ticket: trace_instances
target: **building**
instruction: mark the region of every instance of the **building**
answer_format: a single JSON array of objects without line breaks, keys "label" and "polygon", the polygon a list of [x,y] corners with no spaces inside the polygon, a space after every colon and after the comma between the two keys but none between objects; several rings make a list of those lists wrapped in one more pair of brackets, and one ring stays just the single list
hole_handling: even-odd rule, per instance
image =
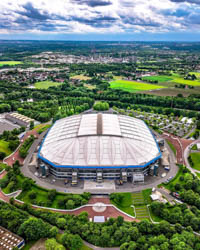
[{"label": "building", "polygon": [[19,249],[23,247],[25,244],[25,243],[24,239],[17,235],[15,235],[15,234],[0,226],[0,249],[6,249],[10,250],[14,248],[15,247],[19,248]]},{"label": "building", "polygon": [[5,118],[10,121],[21,126],[29,127],[27,126],[29,126],[31,121],[35,122],[33,121],[35,120],[28,117],[18,113],[9,113],[7,114],[6,114]]},{"label": "building", "polygon": [[147,126],[142,120],[127,116],[112,114],[85,114],[68,117],[59,120],[52,126],[41,145],[38,154],[39,164],[48,166],[51,174],[58,178],[72,178],[74,172],[78,178],[98,179],[98,183],[104,179],[121,179],[125,180],[129,179],[133,180],[133,173],[137,172],[139,174],[147,175],[150,168],[156,164],[161,157],[161,153],[158,145],[153,135]]}]

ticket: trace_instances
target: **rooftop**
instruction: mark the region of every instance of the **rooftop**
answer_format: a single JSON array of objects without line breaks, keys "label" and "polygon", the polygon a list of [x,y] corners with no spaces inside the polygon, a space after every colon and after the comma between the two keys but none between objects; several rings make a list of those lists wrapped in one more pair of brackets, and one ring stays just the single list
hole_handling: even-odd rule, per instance
[{"label": "rooftop", "polygon": [[160,152],[156,142],[151,132],[145,123],[141,120],[127,116],[111,114],[99,114],[86,114],[67,117],[57,121],[50,130],[44,141],[39,153],[39,157],[49,161],[55,165],[70,166],[94,167],[113,166],[133,166],[144,165],[158,157],[160,157]]}]

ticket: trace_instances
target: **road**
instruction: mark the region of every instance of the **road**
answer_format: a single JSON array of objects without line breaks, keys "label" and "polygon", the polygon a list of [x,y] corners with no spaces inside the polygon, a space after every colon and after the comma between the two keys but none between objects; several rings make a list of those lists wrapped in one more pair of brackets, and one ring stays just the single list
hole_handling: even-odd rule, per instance
[{"label": "road", "polygon": [[191,147],[196,144],[199,143],[200,143],[200,139],[198,139],[194,141],[189,145],[187,146],[184,152],[184,158],[186,166],[195,176],[197,176],[196,173],[200,173],[200,171],[198,170],[196,170],[191,167],[189,162],[188,159],[190,152]]}]

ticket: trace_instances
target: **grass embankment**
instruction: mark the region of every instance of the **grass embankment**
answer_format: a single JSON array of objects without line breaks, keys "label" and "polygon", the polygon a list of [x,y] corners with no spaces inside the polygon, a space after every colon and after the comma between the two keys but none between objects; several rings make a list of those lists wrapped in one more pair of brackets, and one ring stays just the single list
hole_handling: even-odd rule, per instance
[{"label": "grass embankment", "polygon": [[9,148],[9,142],[2,140],[0,140],[0,152],[4,152],[6,155],[7,156],[11,154],[12,152]]},{"label": "grass embankment", "polygon": [[[179,169],[176,175],[170,182],[166,184],[163,183],[157,186],[160,187],[162,186],[171,191],[175,191],[175,186],[177,183],[184,184],[185,182],[185,176],[187,179],[187,176],[192,175],[184,170],[185,168],[185,167],[181,165],[177,165],[179,166]],[[181,182],[180,178],[182,175],[184,178]]]},{"label": "grass embankment", "polygon": [[192,168],[200,171],[200,152],[193,152],[192,154],[191,152],[188,158],[189,161]]},{"label": "grass embankment", "polygon": [[23,63],[20,61],[0,61],[0,67],[3,66],[7,65],[11,66],[21,64]]},{"label": "grass embankment", "polygon": [[46,130],[51,127],[51,124],[41,124],[37,125],[33,128],[36,129],[37,133],[40,134]]},{"label": "grass embankment", "polygon": [[128,214],[132,216],[136,216],[135,215],[133,207],[131,207],[133,204],[132,198],[132,194],[130,193],[115,193],[121,198],[117,199],[110,199],[111,203],[121,210]]},{"label": "grass embankment", "polygon": [[141,82],[133,81],[119,80],[114,81],[110,82],[110,87],[116,89],[120,89],[131,92],[144,91],[159,89],[164,88],[166,87],[160,85],[154,84],[150,84]]},{"label": "grass embankment", "polygon": [[48,89],[50,87],[58,86],[62,84],[63,83],[58,82],[46,81],[42,81],[40,82],[36,82],[34,86],[36,87],[34,88],[41,89]]},{"label": "grass embankment", "polygon": [[168,140],[167,141],[166,139],[167,143],[173,152],[176,157],[176,149],[174,145]]}]

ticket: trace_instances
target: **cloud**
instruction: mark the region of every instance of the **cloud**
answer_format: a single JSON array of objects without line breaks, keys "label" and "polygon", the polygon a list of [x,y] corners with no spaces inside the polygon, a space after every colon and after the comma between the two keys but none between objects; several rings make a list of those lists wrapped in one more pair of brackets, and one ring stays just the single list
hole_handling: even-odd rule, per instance
[{"label": "cloud", "polygon": [[149,1],[143,0],[61,0],[52,1],[46,0],[39,0],[35,1],[31,0],[4,0],[0,2],[0,33],[58,33],[56,34],[65,33],[111,33],[113,34],[121,32],[123,33],[130,32],[128,33],[147,32],[158,33],[174,31],[184,31],[199,30],[200,24],[198,17],[200,13],[200,6],[197,5],[200,0],[153,0]]},{"label": "cloud", "polygon": [[91,7],[107,6],[112,4],[112,2],[104,0],[73,0],[74,3],[77,3],[81,5],[87,5]]},{"label": "cloud", "polygon": [[200,4],[200,0],[171,0],[172,2],[179,3],[184,3],[182,2],[193,4]]}]

